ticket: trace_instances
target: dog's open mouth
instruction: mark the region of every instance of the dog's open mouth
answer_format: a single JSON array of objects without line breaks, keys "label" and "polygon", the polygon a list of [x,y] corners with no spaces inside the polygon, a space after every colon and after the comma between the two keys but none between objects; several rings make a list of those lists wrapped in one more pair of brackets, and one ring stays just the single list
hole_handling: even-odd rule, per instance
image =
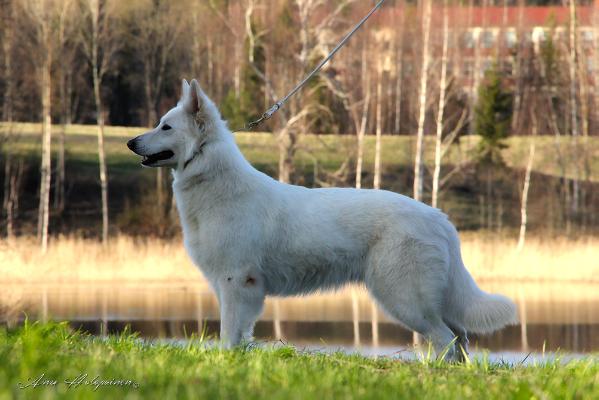
[{"label": "dog's open mouth", "polygon": [[145,166],[149,166],[159,161],[165,160],[169,159],[174,156],[173,152],[169,150],[167,150],[154,154],[148,155],[143,157],[141,164]]}]

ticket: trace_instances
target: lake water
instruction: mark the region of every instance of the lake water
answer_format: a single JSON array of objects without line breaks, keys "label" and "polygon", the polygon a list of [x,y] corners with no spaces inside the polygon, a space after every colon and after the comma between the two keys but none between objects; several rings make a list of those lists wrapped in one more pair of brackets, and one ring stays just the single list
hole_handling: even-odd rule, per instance
[{"label": "lake water", "polygon": [[[210,335],[218,333],[219,321],[218,304],[210,289],[201,282],[181,282],[134,284],[109,282],[101,284],[8,284],[0,295],[0,310],[9,310],[4,319],[5,323],[14,324],[24,319],[25,315],[31,320],[67,320],[74,326],[95,334],[120,332],[128,325],[143,338],[183,338],[204,331]],[[333,293],[326,293],[298,298],[268,299],[262,319],[256,324],[256,339],[267,341],[281,340],[297,346],[312,349],[355,351],[371,355],[407,354],[418,339],[409,331],[392,322],[374,306],[363,288],[349,288]],[[479,285],[486,290],[505,294],[517,302],[521,325],[508,327],[489,336],[470,336],[471,349],[475,352],[487,349],[515,360],[530,352],[545,353],[561,352],[580,354],[599,351],[599,285],[581,283],[483,282]]]}]

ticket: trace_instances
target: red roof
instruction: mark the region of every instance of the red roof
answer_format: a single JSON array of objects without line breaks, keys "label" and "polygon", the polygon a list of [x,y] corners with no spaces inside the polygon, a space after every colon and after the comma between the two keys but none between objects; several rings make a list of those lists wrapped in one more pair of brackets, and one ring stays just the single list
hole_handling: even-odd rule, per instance
[{"label": "red roof", "polygon": [[[471,19],[471,26],[503,26],[504,24],[508,26],[518,26],[521,19],[523,26],[543,26],[548,24],[553,20],[556,25],[562,25],[569,22],[570,18],[569,8],[565,7],[474,7],[470,16],[467,8],[459,9],[458,13],[463,18]],[[592,17],[593,8],[588,6],[584,7],[577,7],[577,16],[581,25],[589,25]]]},{"label": "red roof", "polygon": [[[454,26],[473,27],[479,26],[500,27],[505,25],[511,27],[517,27],[521,22],[524,27],[539,26],[546,26],[553,20],[557,26],[567,24],[570,16],[568,7],[553,6],[507,7],[496,6],[482,7],[458,7],[449,8],[450,25]],[[383,8],[379,14],[375,16],[376,23],[385,25],[401,19],[400,13],[405,11],[409,21],[416,12],[413,6],[408,6],[403,10],[399,7],[387,7]],[[597,6],[577,6],[578,25],[586,26],[591,25],[594,11],[599,18],[599,0]],[[442,24],[443,13],[441,7],[437,4],[433,4],[432,20],[433,26]]]}]

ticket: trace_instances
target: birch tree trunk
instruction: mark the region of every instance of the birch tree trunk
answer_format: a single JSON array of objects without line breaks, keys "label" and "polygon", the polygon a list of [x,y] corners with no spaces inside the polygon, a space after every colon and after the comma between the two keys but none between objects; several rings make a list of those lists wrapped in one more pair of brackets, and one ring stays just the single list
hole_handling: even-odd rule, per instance
[{"label": "birch tree trunk", "polygon": [[2,2],[2,7],[5,8],[5,17],[3,33],[3,41],[2,43],[4,59],[4,70],[5,86],[4,99],[2,111],[2,120],[10,123],[13,119],[13,100],[14,84],[12,60],[12,54],[14,38],[14,14],[12,0]]},{"label": "birch tree trunk", "polygon": [[569,64],[570,86],[570,102],[571,124],[572,134],[574,143],[574,160],[575,176],[573,182],[573,195],[571,208],[571,212],[575,215],[578,211],[580,190],[579,185],[580,174],[578,161],[579,145],[578,115],[576,82],[577,56],[576,48],[577,34],[576,5],[575,0],[569,0],[570,22],[569,36],[570,48]]},{"label": "birch tree trunk", "polygon": [[150,74],[149,67],[144,68],[144,88],[146,107],[146,127],[153,127],[157,120],[157,113],[154,106],[154,102],[151,88],[152,86]]},{"label": "birch tree trunk", "polygon": [[[42,41],[46,50],[41,67],[42,126],[42,150],[40,192],[38,212],[38,223],[37,234],[40,244],[42,253],[45,254],[48,246],[49,214],[50,193],[51,181],[51,137],[52,133],[51,120],[51,89],[52,85],[51,78],[52,50],[48,17],[44,15],[44,20],[41,27]],[[49,11],[44,9],[43,14]]]},{"label": "birch tree trunk", "polygon": [[58,152],[56,179],[54,187],[54,208],[59,213],[63,212],[65,204],[65,138],[67,125],[70,123],[69,118],[70,98],[70,94],[67,94],[67,69],[71,67],[70,63],[64,61],[68,58],[65,53],[66,45],[66,20],[70,5],[68,1],[65,0],[62,5],[58,27],[58,41],[60,48],[62,62],[58,69],[59,91],[60,103],[61,127],[58,144],[59,145]]},{"label": "birch tree trunk", "polygon": [[361,187],[363,164],[364,142],[366,128],[369,109],[371,91],[370,82],[370,74],[367,67],[366,56],[366,50],[364,47],[362,54],[362,77],[364,77],[365,83],[363,89],[365,91],[364,104],[363,104],[361,120],[359,128],[357,132],[357,149],[356,172],[356,188],[360,189]]},{"label": "birch tree trunk", "polygon": [[99,173],[101,188],[102,216],[102,241],[105,245],[108,241],[109,220],[108,207],[108,178],[105,155],[104,140],[104,120],[102,103],[100,91],[100,81],[96,69],[94,69],[93,86],[94,84],[94,96],[97,114],[97,131],[98,147]]},{"label": "birch tree trunk", "polygon": [[7,159],[5,167],[5,178],[7,187],[5,191],[5,207],[7,220],[6,221],[6,231],[7,239],[9,242],[14,238],[15,234],[14,223],[18,209],[20,185],[23,172],[23,161],[21,158],[14,166],[12,162]]},{"label": "birch tree trunk", "polygon": [[[291,127],[288,121],[285,126],[281,128],[278,135],[279,155],[279,181],[286,183],[290,183],[294,168],[293,162],[298,138],[297,128],[292,127]],[[315,5],[312,0],[296,0],[295,2],[298,9],[300,26],[299,33],[301,48],[299,56],[300,75],[304,74],[308,67],[310,46],[309,18],[311,13],[314,9]],[[300,92],[295,103],[299,105],[302,101],[302,96]],[[302,127],[305,118],[302,116],[298,121]],[[297,109],[300,107],[295,107],[291,104],[292,109]],[[299,110],[296,115],[302,114]]]},{"label": "birch tree trunk", "polygon": [[438,207],[438,197],[442,155],[442,145],[443,125],[444,113],[446,98],[447,76],[448,50],[448,39],[449,35],[448,22],[448,1],[444,0],[443,17],[443,39],[442,52],[441,69],[439,102],[436,126],[435,157],[435,164],[433,176],[432,191],[432,199],[431,203],[432,207]]},{"label": "birch tree trunk", "polygon": [[396,134],[400,134],[401,126],[402,98],[403,69],[403,39],[405,15],[405,8],[402,7],[398,31],[396,35],[397,39],[396,70],[396,86],[395,111],[394,130]]},{"label": "birch tree trunk", "polygon": [[[292,127],[288,120],[287,123],[280,130],[277,136],[279,148],[279,181],[286,183],[290,183],[294,168],[293,162],[298,138],[297,128]],[[315,5],[312,0],[294,0],[298,9],[300,26],[299,33],[301,48],[299,56],[299,74],[303,75],[308,68],[310,45],[310,37],[309,20],[311,13],[314,9]],[[299,93],[295,104],[298,105],[302,103],[302,95]],[[297,110],[296,114],[292,111],[294,118],[298,117],[302,112]],[[297,121],[302,125],[305,119],[302,115]],[[292,103],[290,108],[298,110],[299,106],[295,108]]]},{"label": "birch tree trunk", "polygon": [[429,50],[430,28],[432,0],[424,0],[423,13],[423,35],[422,58],[422,66],[420,83],[419,106],[419,113],[415,161],[414,168],[414,199],[421,201],[423,193],[423,184],[424,162],[423,158],[424,152],[424,134],[426,111],[427,106],[426,101],[427,97],[428,75],[430,57]]},{"label": "birch tree trunk", "polygon": [[383,69],[382,60],[379,60],[378,64],[377,79],[376,108],[376,130],[375,151],[374,174],[374,178],[373,185],[374,189],[380,189],[381,185],[381,155],[382,123],[382,107],[383,103],[382,99],[383,83]]},{"label": "birch tree trunk", "polygon": [[101,189],[102,217],[102,241],[105,245],[108,241],[109,220],[108,209],[108,179],[105,155],[104,142],[104,129],[105,125],[104,121],[103,106],[101,96],[101,87],[103,72],[103,67],[99,58],[99,45],[100,37],[99,30],[101,5],[99,0],[91,0],[90,6],[92,27],[91,38],[91,61],[94,98],[96,109],[98,151],[99,167],[99,174]]},{"label": "birch tree trunk", "polygon": [[[14,83],[12,64],[12,55],[14,35],[13,27],[14,19],[12,0],[1,2],[1,6],[5,9],[5,17],[2,42],[3,65],[5,85],[4,100],[2,110],[2,120],[6,122],[8,127],[8,136],[12,136],[13,104],[13,89]],[[12,193],[13,193],[13,179],[14,171],[12,158],[9,152],[5,158],[4,197],[3,206],[6,213],[6,233],[9,240],[13,238],[14,205]]]},{"label": "birch tree trunk", "polygon": [[514,90],[514,101],[513,116],[511,126],[512,134],[515,134],[520,125],[520,114],[522,99],[522,76],[521,72],[523,52],[523,40],[522,36],[523,32],[524,4],[524,0],[519,0],[518,5],[518,16],[517,33],[516,54],[514,66],[514,75],[516,78],[516,84]]},{"label": "birch tree trunk", "polygon": [[535,151],[535,140],[537,135],[538,127],[536,118],[533,114],[532,121],[532,125],[533,133],[530,144],[529,153],[521,199],[521,222],[518,242],[517,247],[517,251],[520,252],[524,246],[528,217],[527,209],[528,203],[528,196],[530,185],[531,174],[534,161]]},{"label": "birch tree trunk", "polygon": [[279,170],[279,174],[278,178],[280,182],[289,183],[291,182],[291,178],[293,171],[293,161],[295,153],[295,149],[297,140],[297,134],[289,127],[284,127],[280,132],[278,136],[279,156],[279,162],[278,166]]},{"label": "birch tree trunk", "polygon": [[[486,11],[488,6],[488,0],[482,0],[482,5],[480,8],[482,15],[481,27],[475,31],[474,41],[475,45],[474,50],[474,62],[473,77],[472,96],[473,102],[471,103],[474,109],[478,101],[478,94],[481,78],[484,71],[481,64],[482,58],[481,54],[482,52],[482,42],[485,37],[487,25]],[[474,128],[474,123],[470,125]],[[474,116],[474,112],[470,115]]]},{"label": "birch tree trunk", "polygon": [[[67,125],[64,118],[64,114],[61,115],[61,128],[59,136],[58,146],[59,146],[58,150],[56,180],[54,194],[54,207],[58,213],[63,213],[65,202],[65,138]],[[62,81],[63,79],[63,73],[61,70],[59,80],[61,81],[59,89],[61,98],[64,98],[65,93]],[[63,103],[60,108],[64,108]]]}]

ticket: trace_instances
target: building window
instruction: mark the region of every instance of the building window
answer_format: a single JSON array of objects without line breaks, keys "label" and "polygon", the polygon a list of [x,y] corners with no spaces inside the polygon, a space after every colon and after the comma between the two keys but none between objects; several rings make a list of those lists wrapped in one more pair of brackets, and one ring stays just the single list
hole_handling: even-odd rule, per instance
[{"label": "building window", "polygon": [[461,43],[462,41],[462,47],[465,48],[470,49],[474,48],[475,42],[474,35],[472,31],[467,31],[462,34]]},{"label": "building window", "polygon": [[506,47],[510,48],[514,48],[516,46],[517,42],[517,35],[515,30],[511,29],[504,32],[504,39]]},{"label": "building window", "polygon": [[546,33],[544,28],[540,27],[535,27],[532,32],[532,39],[534,43],[540,43],[546,40]]},{"label": "building window", "polygon": [[482,47],[488,49],[488,48],[492,48],[495,42],[495,37],[494,32],[489,30],[486,30],[481,33],[480,40],[480,42]]},{"label": "building window", "polygon": [[456,35],[454,31],[449,31],[448,38],[448,48],[454,48],[456,44]]},{"label": "building window", "polygon": [[514,61],[513,57],[508,57],[510,58],[502,58],[501,63],[501,69],[504,75],[507,76],[511,76],[514,72]]},{"label": "building window", "polygon": [[592,29],[585,28],[587,29],[581,29],[580,32],[580,37],[583,45],[588,48],[592,48],[594,44],[594,33]]},{"label": "building window", "polygon": [[454,73],[454,64],[453,62],[448,60],[446,67],[446,70],[447,76],[452,76]]},{"label": "building window", "polygon": [[492,59],[487,58],[487,59],[482,60],[481,66],[481,70],[479,71],[480,75],[481,78],[485,76],[485,73],[493,68],[494,63]]},{"label": "building window", "polygon": [[465,77],[470,77],[473,71],[473,64],[472,60],[466,59],[468,60],[464,60],[462,68],[462,72]]},{"label": "building window", "polygon": [[554,34],[554,41],[558,42],[562,42],[566,40],[566,33],[564,28],[562,27],[557,27]]}]

